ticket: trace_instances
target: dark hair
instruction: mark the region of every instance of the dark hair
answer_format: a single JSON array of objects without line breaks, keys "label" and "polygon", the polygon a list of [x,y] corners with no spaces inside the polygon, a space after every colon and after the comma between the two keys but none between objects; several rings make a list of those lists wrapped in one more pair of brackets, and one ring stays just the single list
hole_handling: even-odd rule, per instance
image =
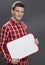
[{"label": "dark hair", "polygon": [[21,2],[21,1],[18,1],[14,2],[11,9],[13,9],[14,11],[15,7],[20,6],[18,7],[23,7],[25,9],[24,3]]}]

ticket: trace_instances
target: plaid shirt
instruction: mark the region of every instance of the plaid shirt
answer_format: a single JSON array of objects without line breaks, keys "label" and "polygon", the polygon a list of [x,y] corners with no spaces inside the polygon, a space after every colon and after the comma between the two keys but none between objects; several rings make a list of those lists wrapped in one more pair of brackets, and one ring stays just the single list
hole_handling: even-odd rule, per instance
[{"label": "plaid shirt", "polygon": [[[27,34],[28,34],[27,27],[27,25],[23,22],[16,22],[12,20],[14,19],[10,19],[5,25],[4,24],[1,30],[1,37],[0,35],[1,39],[0,40],[1,40],[0,44],[1,43],[0,47],[1,45],[1,52],[3,56],[6,60],[8,64],[9,65],[14,65],[12,64],[11,64],[11,60],[12,60],[10,55],[6,47],[7,42],[9,42],[17,39],[18,38],[19,38]],[[28,61],[27,57],[22,59],[21,60],[17,65],[28,65]]]}]

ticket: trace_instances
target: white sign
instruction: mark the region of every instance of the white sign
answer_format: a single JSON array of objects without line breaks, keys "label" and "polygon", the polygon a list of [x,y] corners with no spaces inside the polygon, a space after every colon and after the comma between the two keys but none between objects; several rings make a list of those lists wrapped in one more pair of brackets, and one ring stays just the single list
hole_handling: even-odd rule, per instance
[{"label": "white sign", "polygon": [[36,46],[33,34],[30,34],[26,35],[16,40],[12,41],[8,43],[7,42],[7,47],[9,52],[11,56],[11,58],[14,58],[21,59],[36,52],[39,50],[37,44]]}]

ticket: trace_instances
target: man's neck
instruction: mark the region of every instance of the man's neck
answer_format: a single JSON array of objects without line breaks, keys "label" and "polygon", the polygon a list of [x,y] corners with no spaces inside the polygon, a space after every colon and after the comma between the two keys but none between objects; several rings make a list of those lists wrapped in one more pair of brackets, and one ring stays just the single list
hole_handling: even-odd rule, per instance
[{"label": "man's neck", "polygon": [[12,20],[17,23],[18,22],[19,22],[21,21],[17,20],[13,17],[11,17]]}]

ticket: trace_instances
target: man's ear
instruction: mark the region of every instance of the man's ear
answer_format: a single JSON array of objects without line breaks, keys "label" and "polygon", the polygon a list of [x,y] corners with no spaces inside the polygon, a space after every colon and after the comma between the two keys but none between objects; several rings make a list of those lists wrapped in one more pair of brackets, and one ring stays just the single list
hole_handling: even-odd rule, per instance
[{"label": "man's ear", "polygon": [[11,12],[13,15],[13,10],[11,8]]}]

